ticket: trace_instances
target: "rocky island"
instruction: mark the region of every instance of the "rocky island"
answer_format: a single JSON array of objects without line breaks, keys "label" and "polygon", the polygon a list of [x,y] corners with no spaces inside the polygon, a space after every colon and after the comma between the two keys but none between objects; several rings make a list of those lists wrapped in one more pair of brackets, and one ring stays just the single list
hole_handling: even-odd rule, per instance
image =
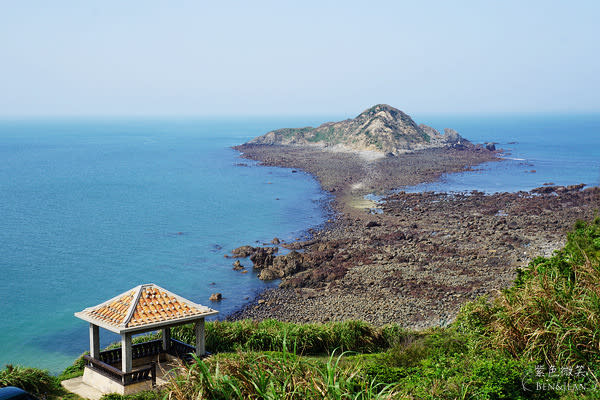
[{"label": "rocky island", "polygon": [[[387,105],[375,105],[353,119],[326,123],[316,128],[278,129],[236,147],[243,157],[260,161],[264,165],[302,169],[316,177],[324,190],[332,193],[333,216],[321,231],[312,231],[310,240],[278,244],[291,251],[283,255],[273,246],[258,247],[244,246],[234,251],[230,257],[241,258],[249,257],[260,279],[282,279],[279,288],[263,292],[257,301],[234,314],[231,318],[273,318],[297,322],[359,319],[378,324],[394,322],[413,328],[447,324],[452,320],[463,303],[484,294],[493,294],[512,283],[518,268],[537,255],[547,255],[562,245],[565,234],[577,219],[590,218],[600,203],[600,188],[548,186],[527,192],[487,195],[477,192],[463,194],[407,193],[397,190],[405,186],[436,180],[443,173],[467,170],[480,163],[500,160],[493,144],[473,144],[451,129],[445,129],[443,134],[425,125],[417,125],[406,113]],[[379,203],[364,198],[371,192],[383,196]]]},{"label": "rocky island", "polygon": [[279,145],[314,146],[328,149],[335,151],[355,152],[364,156],[364,152],[372,152],[371,157],[376,157],[384,155],[397,155],[425,149],[446,147],[463,148],[472,147],[472,144],[460,136],[456,131],[447,128],[443,135],[433,128],[425,125],[417,126],[410,116],[399,110],[388,105],[380,104],[367,109],[355,118],[342,121],[325,123],[316,128],[309,127],[301,128],[286,128],[273,131],[249,141],[248,145]]}]

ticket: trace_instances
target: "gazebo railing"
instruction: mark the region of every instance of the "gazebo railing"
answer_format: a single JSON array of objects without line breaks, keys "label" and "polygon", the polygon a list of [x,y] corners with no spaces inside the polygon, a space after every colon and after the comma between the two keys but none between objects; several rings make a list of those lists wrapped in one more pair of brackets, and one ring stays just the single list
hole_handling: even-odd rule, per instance
[{"label": "gazebo railing", "polygon": [[109,350],[101,351],[99,355],[99,360],[107,364],[114,364],[122,361],[122,355],[121,348],[117,348]]},{"label": "gazebo railing", "polygon": [[[137,359],[150,356],[158,355],[163,353],[162,346],[162,339],[150,341],[132,345],[132,359]],[[109,364],[113,364],[121,362],[122,356],[121,348],[114,348],[116,349],[107,350],[100,352],[99,359],[103,362]]]},{"label": "gazebo railing", "polygon": [[[119,364],[122,360],[122,354],[121,347],[100,352],[99,359],[93,358],[88,355],[84,355],[87,366],[107,377],[122,384],[123,386],[151,379],[154,387],[156,381],[156,364],[153,360],[150,365],[126,373],[110,364]],[[164,353],[162,339],[150,341],[132,345],[132,358],[133,360],[151,356],[159,355]],[[195,353],[195,347],[178,340],[171,337],[168,350],[165,352],[188,362],[192,360],[190,353]]]},{"label": "gazebo railing", "polygon": [[162,341],[160,338],[159,340],[155,340],[136,344],[132,346],[132,358],[137,359],[145,357],[157,355],[163,353],[162,345]]},{"label": "gazebo railing", "polygon": [[86,365],[101,374],[125,386],[151,379],[153,388],[156,384],[156,362],[151,362],[148,366],[136,369],[130,372],[124,372],[106,363],[87,355],[82,356],[86,362]]},{"label": "gazebo railing", "polygon": [[196,349],[192,346],[188,344],[173,338],[171,338],[171,342],[168,351],[168,353],[185,361],[191,361],[192,357],[191,358],[190,353],[195,353]]},{"label": "gazebo railing", "polygon": [[[116,349],[106,350],[99,353],[99,360],[88,355],[84,355],[87,366],[115,381],[120,383],[125,386],[151,379],[154,387],[156,380],[156,364],[153,360],[150,365],[126,373],[115,367],[109,364],[116,364],[122,362],[122,353],[121,348],[114,348]],[[132,358],[133,360],[165,353],[162,346],[162,339],[150,341],[132,345]],[[192,360],[190,353],[195,353],[195,347],[178,340],[171,337],[168,350],[165,352],[188,362]]]}]

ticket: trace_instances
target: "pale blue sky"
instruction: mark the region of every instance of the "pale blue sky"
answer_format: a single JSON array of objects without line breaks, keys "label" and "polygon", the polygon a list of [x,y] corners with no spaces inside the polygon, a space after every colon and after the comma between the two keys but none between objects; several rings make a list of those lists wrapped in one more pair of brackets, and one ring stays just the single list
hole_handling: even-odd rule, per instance
[{"label": "pale blue sky", "polygon": [[193,115],[356,114],[374,103],[387,103],[410,113],[548,112],[600,112],[600,1],[361,1],[218,1],[61,1],[0,1],[0,115]]}]

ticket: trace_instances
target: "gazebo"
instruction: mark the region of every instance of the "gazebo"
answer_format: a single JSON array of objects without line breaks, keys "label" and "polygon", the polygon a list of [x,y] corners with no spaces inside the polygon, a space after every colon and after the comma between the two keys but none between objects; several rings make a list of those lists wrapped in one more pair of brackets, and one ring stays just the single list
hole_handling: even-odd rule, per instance
[{"label": "gazebo", "polygon": [[[86,363],[82,382],[104,393],[112,393],[129,394],[152,387],[156,382],[156,363],[170,360],[175,357],[185,360],[192,352],[202,357],[206,354],[205,343],[204,319],[208,316],[218,314],[215,310],[192,302],[168,291],[154,284],[143,284],[125,292],[103,303],[76,313],[76,317],[89,322],[90,355],[84,356]],[[194,323],[196,335],[195,347],[172,338],[170,328],[176,326],[190,323]],[[116,349],[100,351],[99,338],[99,326],[121,336],[121,347]],[[162,330],[162,339],[132,345],[132,335],[158,330]]]}]

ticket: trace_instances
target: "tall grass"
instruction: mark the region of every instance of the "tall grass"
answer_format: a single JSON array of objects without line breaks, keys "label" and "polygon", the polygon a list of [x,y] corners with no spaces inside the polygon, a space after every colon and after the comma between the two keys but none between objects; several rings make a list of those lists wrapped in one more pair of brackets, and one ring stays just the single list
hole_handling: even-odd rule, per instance
[{"label": "tall grass", "polygon": [[487,335],[491,345],[504,349],[516,357],[526,357],[531,360],[543,360],[550,364],[574,364],[579,363],[600,364],[600,217],[590,223],[578,222],[568,237],[565,247],[549,258],[540,257],[534,260],[524,269],[520,270],[514,286],[504,291],[495,302],[480,301],[466,306],[459,320]]},{"label": "tall grass", "polygon": [[[502,292],[494,299],[481,298],[464,306],[453,324],[446,328],[435,328],[417,332],[405,330],[396,325],[376,327],[357,321],[323,324],[293,324],[270,320],[260,322],[246,321],[206,323],[207,348],[216,354],[210,358],[179,366],[173,371],[164,393],[168,399],[429,399],[551,399],[600,398],[594,385],[600,365],[600,217],[590,223],[578,222],[568,237],[567,245],[552,257],[536,259],[519,272],[514,286]],[[566,393],[559,390],[523,391],[524,382],[530,385],[540,381],[528,372],[539,363],[561,366],[586,365],[591,375],[568,381],[583,383],[592,389],[585,392]],[[191,325],[173,329],[173,336],[189,343],[195,340]],[[148,392],[145,396],[159,398],[162,394]],[[565,382],[560,377],[551,382]]]},{"label": "tall grass", "polygon": [[358,400],[377,399],[391,399],[396,394],[392,385],[385,385],[365,380],[358,366],[342,367],[340,361],[343,353],[337,356],[333,353],[325,364],[305,358],[285,350],[281,352],[244,352],[214,357],[207,360],[196,359],[192,365],[180,365],[176,375],[172,376],[167,386],[168,398],[175,400],[202,399],[263,399],[268,400],[283,399],[287,400],[334,399],[354,399]]},{"label": "tall grass", "polygon": [[[388,347],[392,332],[401,331],[398,327],[392,326],[377,328],[367,323],[359,321],[351,321],[322,324],[301,324],[287,323],[271,319],[258,322],[249,320],[231,322],[225,321],[210,322],[206,324],[206,347],[213,352],[228,352],[240,350],[259,351],[282,351],[284,342],[295,345],[299,354],[330,354],[336,347],[344,351],[352,351],[364,353],[383,350]],[[184,326],[173,329],[172,336],[187,343],[195,343],[195,334],[192,326]]]},{"label": "tall grass", "polygon": [[45,398],[56,394],[60,392],[60,386],[57,379],[49,374],[48,371],[42,370],[35,368],[29,368],[11,365],[7,365],[4,369],[0,371],[0,387],[15,386],[31,393],[39,397]]}]

